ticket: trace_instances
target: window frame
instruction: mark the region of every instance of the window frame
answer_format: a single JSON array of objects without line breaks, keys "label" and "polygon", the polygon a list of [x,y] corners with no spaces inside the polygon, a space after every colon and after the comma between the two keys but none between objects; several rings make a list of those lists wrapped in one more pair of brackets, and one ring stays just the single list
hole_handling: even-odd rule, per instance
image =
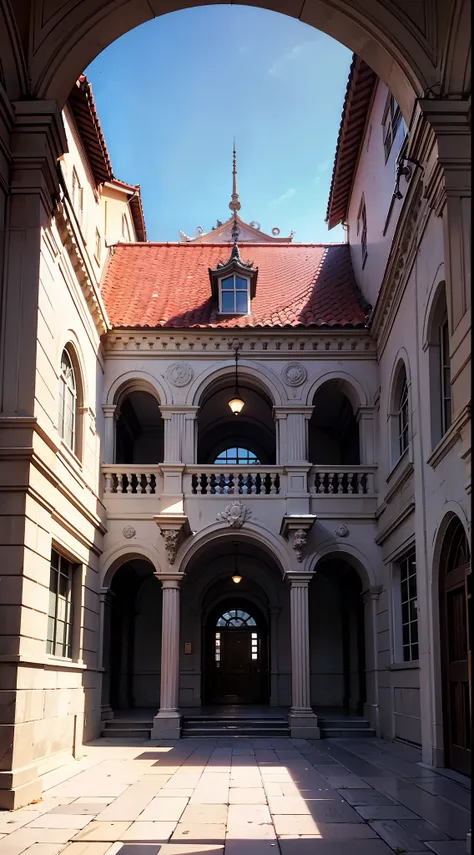
[{"label": "window frame", "polygon": [[441,438],[444,436],[451,426],[452,422],[452,406],[451,383],[451,363],[449,349],[449,329],[447,313],[446,313],[440,323],[438,328],[439,346],[439,365],[440,387],[440,398],[439,402],[440,414]]},{"label": "window frame", "polygon": [[[58,430],[59,435],[61,439],[70,451],[77,456],[78,442],[78,410],[79,402],[77,370],[69,348],[65,346],[61,353],[59,384]],[[71,436],[69,441],[66,435],[66,422],[67,392],[72,403],[69,407],[71,414]],[[70,384],[67,376],[63,369],[63,360],[65,354],[69,362],[73,384]]]},{"label": "window frame", "polygon": [[[238,445],[234,445],[224,449],[216,455],[212,465],[235,466],[239,467],[256,466],[260,466],[262,465],[257,455],[249,448],[244,448]],[[219,459],[220,455],[225,454],[232,449],[236,449],[237,453],[231,461],[223,460]],[[239,458],[238,451],[245,451],[248,458],[251,454],[255,458],[253,461],[245,460]]]},{"label": "window frame", "polygon": [[[392,603],[393,621],[392,656],[393,664],[409,667],[419,664],[419,632],[418,621],[419,617],[416,557],[415,544],[394,560],[392,567]],[[408,628],[408,641],[404,641],[404,627]],[[404,620],[404,605],[408,606],[405,612],[407,616]]]},{"label": "window frame", "polygon": [[362,269],[364,269],[368,254],[367,237],[367,212],[364,194],[361,199],[357,220],[357,234],[360,238],[361,251],[362,257]]},{"label": "window frame", "polygon": [[84,199],[84,191],[80,181],[78,173],[74,165],[73,167],[72,174],[72,188],[71,199],[73,208],[78,222],[81,228],[83,227],[84,209],[83,211]]},{"label": "window frame", "polygon": [[397,397],[397,409],[396,413],[397,419],[398,448],[399,460],[409,448],[409,426],[410,422],[409,415],[409,399],[408,380],[406,374],[406,370],[404,370],[404,377],[399,391]]},{"label": "window frame", "polygon": [[[50,568],[49,594],[47,616],[46,653],[50,656],[63,659],[73,660],[76,623],[75,618],[76,576],[80,568],[53,545],[51,549]],[[62,621],[58,615],[61,598],[60,591],[60,582],[61,578],[68,580],[66,595],[63,599],[65,603],[64,616]],[[58,641],[57,632],[59,624],[64,624],[64,637],[62,641]],[[56,573],[56,584],[54,591],[51,586],[53,573]],[[54,566],[54,556],[57,556],[57,567]],[[62,652],[58,652],[58,645],[62,645]],[[62,571],[63,565],[67,566],[67,572]],[[51,620],[53,624],[53,633],[50,632]],[[52,597],[54,601],[54,609],[51,609]]]},{"label": "window frame", "polygon": [[[239,272],[233,272],[220,277],[218,281],[219,299],[219,314],[233,316],[244,316],[250,314],[250,278]],[[233,311],[227,311],[223,309],[223,291],[226,293],[234,293],[234,308],[237,304],[236,297],[237,293],[246,293],[246,311],[237,311],[235,307]],[[236,279],[239,278],[246,282],[246,289],[236,289]],[[229,279],[233,279],[234,287],[231,289],[223,288],[223,283]]]},{"label": "window frame", "polygon": [[388,162],[402,116],[400,108],[392,93],[389,92],[387,98],[382,119],[382,131],[385,160],[385,164]]}]

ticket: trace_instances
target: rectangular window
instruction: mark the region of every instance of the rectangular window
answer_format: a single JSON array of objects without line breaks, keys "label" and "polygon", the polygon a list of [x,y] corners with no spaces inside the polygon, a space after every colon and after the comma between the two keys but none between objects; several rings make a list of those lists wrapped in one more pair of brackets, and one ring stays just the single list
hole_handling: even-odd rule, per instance
[{"label": "rectangular window", "polygon": [[46,647],[47,653],[57,656],[72,658],[72,589],[74,566],[70,561],[53,549],[51,555],[49,594],[47,638]]},{"label": "rectangular window", "polygon": [[385,162],[387,162],[398,128],[401,118],[401,112],[399,107],[392,94],[389,94],[386,105],[382,121],[383,131],[383,141],[385,156]]},{"label": "rectangular window", "polygon": [[367,256],[367,218],[365,201],[362,199],[359,210],[357,225],[357,233],[360,237],[362,260],[362,267],[364,267]]},{"label": "rectangular window", "polygon": [[79,178],[76,169],[73,167],[72,184],[72,204],[79,224],[82,228],[83,220],[83,189],[80,184]]},{"label": "rectangular window", "polygon": [[401,622],[400,620],[402,657],[404,662],[419,660],[418,639],[418,614],[416,568],[415,552],[413,551],[399,562],[400,594]]},{"label": "rectangular window", "polygon": [[447,431],[451,424],[452,420],[451,393],[451,378],[449,348],[449,337],[448,322],[446,318],[440,327],[440,363],[441,385],[441,408],[442,436]]},{"label": "rectangular window", "polygon": [[101,252],[101,236],[99,231],[96,227],[95,234],[95,249],[94,253],[96,261],[100,264]]},{"label": "rectangular window", "polygon": [[247,279],[238,275],[234,275],[222,279],[220,285],[220,312],[226,314],[247,314],[249,310],[249,306],[248,289],[249,283]]}]

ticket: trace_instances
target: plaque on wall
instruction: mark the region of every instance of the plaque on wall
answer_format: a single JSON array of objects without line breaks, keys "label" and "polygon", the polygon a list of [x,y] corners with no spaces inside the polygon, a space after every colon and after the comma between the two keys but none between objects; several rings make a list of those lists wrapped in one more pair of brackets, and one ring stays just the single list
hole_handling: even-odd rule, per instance
[{"label": "plaque on wall", "polygon": [[185,642],[184,645],[184,653],[187,654],[192,654],[192,643],[190,642]]}]

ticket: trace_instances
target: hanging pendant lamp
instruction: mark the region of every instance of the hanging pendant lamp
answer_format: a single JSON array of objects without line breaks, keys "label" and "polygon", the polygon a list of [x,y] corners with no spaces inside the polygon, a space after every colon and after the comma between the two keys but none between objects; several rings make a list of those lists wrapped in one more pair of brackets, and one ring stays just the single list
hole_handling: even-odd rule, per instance
[{"label": "hanging pendant lamp", "polygon": [[234,574],[232,577],[232,579],[235,584],[239,584],[242,579],[242,576],[238,574],[238,545],[236,542],[234,545],[235,550],[234,557]]},{"label": "hanging pendant lamp", "polygon": [[234,349],[235,355],[235,386],[233,399],[229,400],[228,404],[231,410],[234,415],[239,415],[243,408],[245,403],[240,395],[238,384],[238,352],[239,348],[237,344]]}]

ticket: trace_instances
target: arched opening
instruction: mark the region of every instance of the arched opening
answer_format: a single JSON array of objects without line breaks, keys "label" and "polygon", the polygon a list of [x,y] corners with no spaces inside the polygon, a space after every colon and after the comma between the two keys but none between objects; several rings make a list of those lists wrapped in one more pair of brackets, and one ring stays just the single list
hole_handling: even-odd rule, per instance
[{"label": "arched opening", "polygon": [[431,443],[433,449],[437,445],[451,425],[452,417],[451,385],[451,371],[449,347],[449,333],[445,283],[441,282],[438,287],[432,306],[428,323],[426,345],[428,350],[430,393]]},{"label": "arched opening", "polygon": [[364,606],[362,596],[363,588],[361,578],[352,565],[343,557],[330,555],[318,562],[309,593],[311,672],[311,697],[318,710],[331,709],[341,710],[346,714],[350,713],[362,715],[367,698]]},{"label": "arched opening", "polygon": [[147,561],[138,558],[126,562],[117,569],[112,579],[108,597],[110,613],[104,624],[109,626],[109,639],[104,628],[104,667],[108,673],[109,699],[103,698],[103,704],[108,705],[115,711],[148,708],[157,709],[159,705],[162,596],[161,587],[153,575],[153,566]]},{"label": "arched opening", "polygon": [[[186,706],[264,705],[281,706],[290,704],[290,687],[288,677],[290,672],[288,610],[288,591],[277,564],[263,548],[247,540],[244,534],[219,538],[203,546],[190,561],[182,585],[182,638],[190,640],[190,655],[185,657],[182,668],[186,666],[186,674],[181,674],[181,696]],[[285,614],[279,617],[279,608]]]},{"label": "arched opening", "polygon": [[351,402],[341,382],[337,380],[329,380],[316,391],[313,401],[313,411],[309,424],[309,459],[313,464],[327,466],[359,465],[360,461],[359,438],[359,428]]},{"label": "arched opening", "polygon": [[65,445],[80,459],[82,455],[82,434],[83,423],[82,419],[84,404],[83,386],[77,356],[73,347],[68,344],[63,350],[61,356],[59,380],[58,417],[58,432]]},{"label": "arched opening", "polygon": [[198,443],[197,460],[207,469],[200,479],[195,475],[195,492],[206,490],[225,493],[270,492],[275,485],[266,480],[265,468],[276,463],[276,436],[271,399],[251,378],[239,376],[239,393],[244,405],[240,413],[235,416],[228,404],[234,396],[235,389],[233,380],[227,376],[211,384],[202,396],[197,422]]},{"label": "arched opening", "polygon": [[410,407],[409,384],[407,370],[404,360],[400,359],[396,367],[393,378],[390,399],[389,424],[390,436],[390,456],[392,467],[408,452],[410,441]]},{"label": "arched opening", "polygon": [[464,528],[459,518],[454,515],[448,525],[441,550],[439,575],[441,664],[443,693],[444,748],[445,765],[463,774],[470,774],[471,764],[471,648],[470,629],[472,617],[471,572],[470,550]]},{"label": "arched opening", "polygon": [[156,464],[162,462],[164,458],[164,425],[159,405],[155,397],[149,392],[142,390],[136,390],[124,395],[120,401],[116,426],[115,462],[119,464]]}]

